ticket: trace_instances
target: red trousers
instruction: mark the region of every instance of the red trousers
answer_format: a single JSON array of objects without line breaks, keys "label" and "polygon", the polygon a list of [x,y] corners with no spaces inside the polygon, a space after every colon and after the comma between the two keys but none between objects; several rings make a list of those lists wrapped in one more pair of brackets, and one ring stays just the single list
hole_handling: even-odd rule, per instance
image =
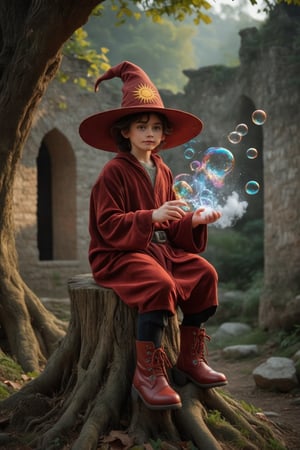
[{"label": "red trousers", "polygon": [[97,271],[94,275],[96,282],[103,286],[112,288],[123,301],[130,307],[137,307],[139,314],[157,310],[166,310],[174,314],[178,304],[182,310],[183,314],[196,314],[218,304],[217,289],[218,277],[215,268],[205,259],[197,254],[188,253],[165,244],[159,244],[151,243],[147,252],[120,252],[117,270],[112,267],[107,268],[105,279],[97,279]]}]

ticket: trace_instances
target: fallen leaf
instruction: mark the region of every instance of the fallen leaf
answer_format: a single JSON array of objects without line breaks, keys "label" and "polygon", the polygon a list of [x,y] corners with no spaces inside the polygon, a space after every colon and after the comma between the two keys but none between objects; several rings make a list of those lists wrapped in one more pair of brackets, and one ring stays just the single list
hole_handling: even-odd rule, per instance
[{"label": "fallen leaf", "polygon": [[14,389],[18,390],[21,389],[22,385],[20,383],[14,382],[10,380],[5,380],[4,383],[5,384],[13,388]]},{"label": "fallen leaf", "polygon": [[99,443],[106,443],[110,444],[110,448],[113,450],[118,450],[120,449],[125,450],[131,448],[134,444],[134,442],[132,438],[125,432],[118,430],[112,430],[109,434],[109,435],[104,436],[100,439]]}]

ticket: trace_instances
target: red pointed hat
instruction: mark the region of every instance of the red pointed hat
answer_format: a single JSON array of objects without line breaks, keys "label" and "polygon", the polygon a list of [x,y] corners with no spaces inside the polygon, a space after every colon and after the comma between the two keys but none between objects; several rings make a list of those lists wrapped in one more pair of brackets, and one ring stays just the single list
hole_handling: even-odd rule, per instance
[{"label": "red pointed hat", "polygon": [[165,108],[159,93],[157,89],[148,76],[140,67],[128,61],[124,61],[118,65],[111,68],[98,79],[95,84],[95,90],[98,90],[99,84],[103,81],[118,77],[124,82],[122,88],[123,96],[121,108],[104,111],[88,117],[80,124],[79,133],[82,139],[88,144],[95,148],[112,152],[117,152],[117,147],[111,133],[111,128],[114,123],[123,117],[131,114],[143,112],[155,112],[163,114],[167,117],[172,129],[171,134],[166,136],[162,149],[168,149],[182,144],[188,141],[200,133],[203,127],[202,121],[197,117],[190,113],[175,109]]}]

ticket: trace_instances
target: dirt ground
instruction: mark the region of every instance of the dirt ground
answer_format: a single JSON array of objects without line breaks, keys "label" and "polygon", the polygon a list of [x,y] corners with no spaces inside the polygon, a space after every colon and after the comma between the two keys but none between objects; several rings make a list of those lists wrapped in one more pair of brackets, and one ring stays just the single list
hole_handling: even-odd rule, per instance
[{"label": "dirt ground", "polygon": [[287,450],[300,450],[300,389],[292,393],[284,393],[267,391],[256,387],[252,373],[257,366],[266,360],[265,356],[248,359],[232,360],[225,359],[220,350],[209,352],[209,363],[214,369],[224,372],[228,379],[228,385],[223,389],[237,400],[242,400],[262,410],[269,420],[276,423],[284,433]]}]

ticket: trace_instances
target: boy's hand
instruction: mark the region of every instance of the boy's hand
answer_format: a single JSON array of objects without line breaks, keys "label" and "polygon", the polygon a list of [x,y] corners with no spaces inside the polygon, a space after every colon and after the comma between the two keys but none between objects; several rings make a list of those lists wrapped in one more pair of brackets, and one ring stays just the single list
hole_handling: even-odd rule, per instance
[{"label": "boy's hand", "polygon": [[210,207],[200,207],[193,213],[192,220],[192,224],[193,228],[201,224],[208,224],[216,222],[221,216],[221,213],[215,210]]},{"label": "boy's hand", "polygon": [[160,223],[169,220],[180,220],[186,214],[182,208],[188,206],[186,202],[182,200],[172,200],[174,201],[169,201],[164,203],[162,206],[157,209],[153,210],[152,217],[152,222],[158,222]]}]

